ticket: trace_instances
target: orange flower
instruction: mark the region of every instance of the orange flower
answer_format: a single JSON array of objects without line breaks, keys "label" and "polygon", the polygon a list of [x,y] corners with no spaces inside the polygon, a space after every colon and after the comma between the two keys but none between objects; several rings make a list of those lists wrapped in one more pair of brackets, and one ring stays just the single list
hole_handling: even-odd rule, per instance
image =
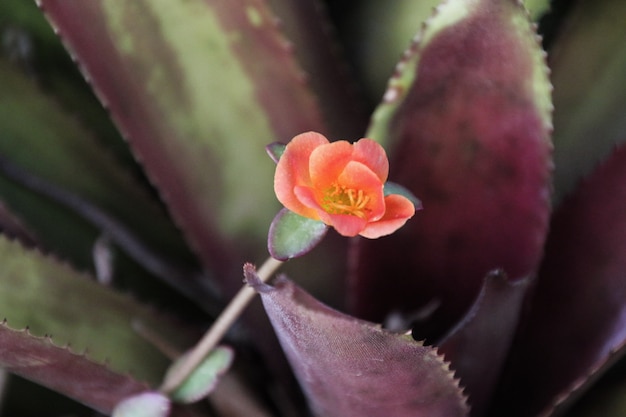
[{"label": "orange flower", "polygon": [[384,195],[384,185],[387,179],[389,168],[387,156],[381,145],[370,139],[361,139],[352,145],[346,141],[329,142],[323,135],[315,132],[307,132],[294,137],[287,145],[277,165],[274,182],[274,187],[278,200],[288,209],[301,216],[321,221],[337,230],[341,235],[348,236],[360,235],[369,238],[376,238],[393,233],[415,214],[415,205],[407,198],[398,194]]}]

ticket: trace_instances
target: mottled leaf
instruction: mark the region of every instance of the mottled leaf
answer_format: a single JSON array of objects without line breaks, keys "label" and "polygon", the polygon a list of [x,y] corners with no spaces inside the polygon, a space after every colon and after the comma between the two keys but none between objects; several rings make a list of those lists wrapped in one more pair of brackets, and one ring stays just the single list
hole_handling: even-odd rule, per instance
[{"label": "mottled leaf", "polygon": [[531,17],[534,21],[538,21],[544,14],[550,10],[550,0],[523,0],[523,4],[528,11]]},{"label": "mottled leaf", "polygon": [[554,177],[555,199],[559,201],[574,190],[579,181],[590,174],[596,165],[610,154],[616,143],[626,141],[626,118],[623,113],[626,106],[626,88],[618,87],[626,84],[626,49],[623,44],[626,37],[626,2],[619,0],[600,1],[582,0],[574,2],[574,6],[550,50],[549,63],[552,73],[551,78],[554,84],[554,97],[555,111],[554,115],[555,171]]},{"label": "mottled leaf", "polygon": [[[4,0],[0,4],[0,30],[2,38],[2,51],[7,60],[36,83],[47,94],[55,98],[61,106],[93,131],[98,133],[98,141],[105,143],[107,148],[129,166],[136,167],[135,163],[129,152],[126,144],[111,121],[107,111],[101,105],[85,81],[83,77],[34,1]],[[3,83],[11,80],[2,79]]]},{"label": "mottled leaf", "polygon": [[238,0],[234,2],[212,2],[201,0],[172,3],[167,1],[99,2],[41,0],[40,4],[84,70],[169,206],[174,217],[206,264],[216,269],[227,267],[225,247],[218,237],[246,236],[247,241],[264,241],[267,227],[278,207],[271,195],[274,166],[264,155],[263,147],[274,140],[287,141],[296,134],[308,130],[324,130],[315,101],[265,2],[257,0]]},{"label": "mottled leaf", "polygon": [[425,346],[406,335],[401,335],[388,332],[374,324],[353,318],[323,305],[294,284],[282,277],[274,286],[263,284],[250,266],[245,270],[247,282],[258,291],[283,348],[306,395],[315,414],[326,417],[378,416],[411,417],[442,417],[467,416],[469,411],[462,393],[447,364],[433,347]]},{"label": "mottled leaf", "polygon": [[18,331],[10,328],[3,322],[0,326],[0,364],[2,368],[61,393],[103,413],[110,413],[116,404],[126,397],[147,389],[147,386],[135,380],[129,376],[116,373],[110,370],[104,365],[93,362],[84,356],[73,353],[70,349],[57,346],[47,337],[34,337],[28,330]]},{"label": "mottled leaf", "polygon": [[[348,40],[355,47],[350,49],[354,55],[359,73],[364,78],[366,91],[372,100],[379,100],[385,91],[385,87],[394,71],[394,67],[416,33],[426,19],[432,16],[434,9],[442,0],[398,0],[383,2],[379,0],[362,0],[355,12],[354,18],[357,23],[351,33],[353,37]],[[372,28],[384,28],[384,30],[372,30]]]},{"label": "mottled leaf", "polygon": [[480,294],[472,307],[455,327],[441,342],[437,343],[438,349],[453,366],[468,396],[472,416],[483,416],[489,404],[513,339],[529,280],[512,282],[500,271],[494,271],[486,277]]},{"label": "mottled leaf", "polygon": [[422,201],[424,209],[394,235],[377,241],[358,241],[356,268],[353,278],[351,311],[360,317],[380,322],[389,313],[396,310],[409,314],[432,302],[440,305],[431,318],[414,329],[419,337],[434,340],[454,324],[477,296],[485,276],[490,270],[501,269],[514,281],[531,275],[540,260],[549,214],[550,152],[550,88],[543,53],[525,10],[514,0],[450,0],[440,5],[398,67],[396,77],[391,80],[383,102],[376,111],[368,135],[390,147],[390,179],[406,187]]},{"label": "mottled leaf", "polygon": [[161,335],[172,343],[183,346],[189,341],[183,329],[129,298],[97,284],[93,278],[72,271],[68,266],[34,252],[26,250],[19,245],[0,236],[0,318],[6,318],[13,328],[23,328],[28,326],[35,335],[53,335],[56,342],[62,344],[70,343],[75,351],[88,350],[92,358],[101,361],[109,359],[112,369],[123,372],[130,372],[139,379],[154,383],[159,381],[168,363],[167,359],[153,346],[133,330],[133,322],[138,322]]},{"label": "mottled leaf", "polygon": [[[365,78],[367,91],[374,100],[379,100],[385,90],[385,86],[393,72],[394,67],[399,57],[409,44],[416,32],[427,19],[432,16],[435,9],[442,1],[438,0],[397,0],[384,2],[379,0],[362,0],[353,8],[355,16],[350,16],[356,23],[350,27],[350,51],[357,62],[357,68],[360,75]],[[549,0],[525,0],[524,5],[529,11],[533,20],[538,20],[549,7]],[[385,30],[371,30],[375,28]]]},{"label": "mottled leaf", "polygon": [[614,360],[612,353],[626,344],[626,257],[626,165],[626,147],[622,146],[575,194],[568,198],[555,214],[546,249],[546,257],[541,269],[530,307],[530,314],[516,340],[512,363],[508,372],[508,383],[499,397],[500,405],[495,415],[534,416],[543,409],[550,409],[555,401],[563,402],[561,397],[576,388],[576,394],[583,392],[581,385],[585,386],[610,361]]},{"label": "mottled leaf", "polygon": [[[94,139],[90,132],[80,125],[74,118],[63,111],[58,104],[40,92],[34,83],[9,65],[6,61],[0,59],[0,78],[2,82],[2,94],[0,98],[0,156],[14,165],[88,201],[97,206],[117,220],[154,249],[172,259],[192,265],[193,261],[178,232],[152,198]],[[103,228],[86,223],[76,212],[49,200],[7,178],[0,172],[0,196],[10,209],[15,212],[36,235],[45,249],[54,251],[83,269],[91,267],[91,247],[97,237],[104,232]]]}]

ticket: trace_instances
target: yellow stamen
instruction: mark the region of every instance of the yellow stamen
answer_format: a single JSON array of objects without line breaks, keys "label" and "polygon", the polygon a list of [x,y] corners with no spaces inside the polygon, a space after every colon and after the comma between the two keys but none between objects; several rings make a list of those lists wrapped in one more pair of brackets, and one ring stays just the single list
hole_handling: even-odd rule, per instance
[{"label": "yellow stamen", "polygon": [[331,214],[344,214],[353,215],[365,219],[367,218],[367,212],[371,211],[366,207],[372,197],[365,195],[364,190],[357,190],[334,184],[324,196],[322,205],[325,211]]}]

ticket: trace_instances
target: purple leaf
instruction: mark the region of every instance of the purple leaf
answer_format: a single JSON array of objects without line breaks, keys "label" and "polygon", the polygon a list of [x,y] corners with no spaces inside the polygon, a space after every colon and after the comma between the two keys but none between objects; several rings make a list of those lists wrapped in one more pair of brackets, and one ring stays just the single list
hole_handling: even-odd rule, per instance
[{"label": "purple leaf", "polygon": [[383,417],[444,417],[467,416],[469,410],[461,390],[448,365],[433,347],[425,346],[406,335],[395,334],[384,330],[374,324],[353,318],[323,305],[287,279],[281,277],[275,286],[262,284],[252,266],[245,269],[247,282],[260,293],[264,306],[287,356],[315,414],[326,417],[350,417],[354,416]]},{"label": "purple leaf", "polygon": [[496,415],[521,416],[534,416],[540,411],[551,408],[555,401],[562,402],[575,387],[577,395],[584,390],[578,388],[597,376],[607,363],[614,360],[613,352],[623,348],[626,341],[626,235],[626,148],[623,146],[585,182],[571,198],[566,199],[555,214],[547,244],[545,260],[541,268],[531,305],[530,315],[517,338],[511,367],[507,373],[509,384],[503,389]]},{"label": "purple leaf", "polygon": [[356,268],[353,278],[351,311],[360,317],[380,322],[394,309],[409,314],[434,301],[440,305],[429,321],[415,329],[418,338],[434,340],[450,328],[470,306],[480,290],[485,275],[491,270],[502,269],[512,281],[530,276],[540,261],[549,215],[550,151],[550,88],[543,53],[523,7],[516,0],[450,0],[439,7],[398,69],[398,75],[391,81],[383,103],[376,111],[368,135],[390,147],[390,179],[405,186],[422,201],[424,209],[394,235],[377,241],[358,241]]},{"label": "purple leaf", "polygon": [[19,331],[10,328],[3,322],[0,326],[0,366],[8,371],[40,384],[78,401],[101,412],[109,414],[118,402],[129,396],[146,390],[148,387],[127,375],[118,374],[110,370],[105,366],[91,361],[84,356],[75,354],[67,348],[58,347],[52,343],[51,339],[33,336],[27,330]]},{"label": "purple leaf", "polygon": [[287,36],[294,44],[294,53],[307,73],[312,87],[319,98],[320,108],[329,127],[331,137],[339,139],[358,138],[367,120],[362,98],[357,96],[357,81],[351,78],[337,42],[333,35],[324,2],[319,0],[268,0],[268,3],[281,21],[281,25]]},{"label": "purple leaf", "polygon": [[524,297],[530,280],[512,282],[500,271],[493,271],[485,278],[483,287],[475,303],[460,322],[441,342],[437,343],[438,349],[453,366],[468,395],[472,416],[482,416],[490,401],[513,339]]}]

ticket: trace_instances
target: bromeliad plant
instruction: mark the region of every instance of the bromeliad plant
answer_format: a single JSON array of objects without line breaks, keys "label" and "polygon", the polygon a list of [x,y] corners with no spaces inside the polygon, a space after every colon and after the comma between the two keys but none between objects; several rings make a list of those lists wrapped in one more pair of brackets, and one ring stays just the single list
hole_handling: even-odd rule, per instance
[{"label": "bromeliad plant", "polygon": [[[110,414],[130,416],[471,416],[623,415],[624,381],[619,362],[625,343],[626,159],[624,122],[626,66],[624,45],[626,2],[579,0],[546,15],[538,26],[546,36],[543,48],[524,6],[516,0],[445,0],[438,5],[423,1],[371,2],[351,33],[362,33],[345,51],[354,52],[376,33],[365,49],[382,55],[408,20],[412,31],[423,25],[398,65],[368,125],[333,43],[316,0],[132,1],[39,0],[40,10],[21,0],[0,2],[3,56],[0,60],[0,227],[0,316],[0,364],[5,370],[88,406],[45,404],[45,414]],[[42,393],[12,377],[3,395],[6,415],[42,415],[32,398]],[[82,88],[75,69],[64,58],[42,15],[52,24],[108,113]],[[613,364],[612,375],[581,401],[575,402]],[[247,262],[266,258],[268,249],[272,257],[258,268]],[[274,273],[280,266],[301,285]],[[529,2],[535,21],[544,10]],[[258,292],[263,305],[247,306]],[[209,331],[194,344],[207,322]],[[241,289],[241,264],[246,283]]]}]

